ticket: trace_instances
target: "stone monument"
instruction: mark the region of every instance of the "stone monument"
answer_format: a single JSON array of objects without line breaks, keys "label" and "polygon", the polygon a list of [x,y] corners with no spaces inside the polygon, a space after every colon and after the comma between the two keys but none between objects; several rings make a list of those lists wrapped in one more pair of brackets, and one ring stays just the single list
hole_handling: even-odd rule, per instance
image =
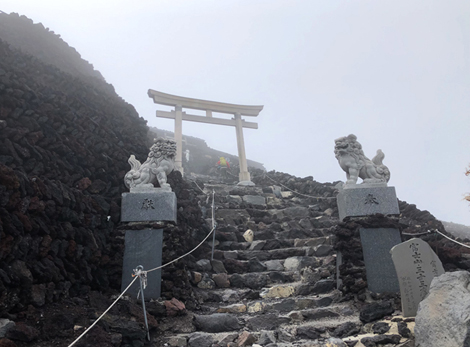
[{"label": "stone monument", "polygon": [[[131,192],[122,194],[121,215],[121,222],[131,222],[149,223],[161,222],[163,226],[165,222],[176,223],[177,205],[176,197],[167,181],[167,176],[174,168],[174,159],[176,151],[176,142],[167,139],[157,138],[151,147],[146,161],[142,165],[132,154],[129,159],[131,170],[124,176],[124,182]],[[133,271],[137,266],[142,265],[145,271],[161,266],[163,235],[163,229],[147,228],[143,230],[126,230],[125,239],[125,248],[121,286],[123,291],[132,280]],[[148,273],[148,285],[145,291],[145,300],[159,299],[161,288],[161,269]],[[136,281],[129,290],[128,294],[137,295],[141,285]]]},{"label": "stone monument", "polygon": [[[337,203],[340,221],[347,217],[362,217],[378,213],[386,215],[399,215],[398,203],[394,187],[388,187],[387,183],[390,178],[390,170],[382,163],[384,156],[382,151],[378,150],[376,156],[371,160],[366,157],[355,135],[350,135],[336,139],[334,151],[340,166],[346,173],[346,181],[337,195]],[[361,228],[360,233],[369,290],[377,293],[394,292],[399,292],[399,284],[389,251],[394,246],[401,242],[400,232],[396,229],[390,228]],[[362,177],[363,182],[358,185],[357,180]]]},{"label": "stone monument", "polygon": [[428,244],[422,240],[417,238],[413,238],[394,247],[390,251],[394,263],[400,286],[403,317],[412,317],[416,316],[419,304],[428,294],[432,279],[445,273],[440,260]]}]

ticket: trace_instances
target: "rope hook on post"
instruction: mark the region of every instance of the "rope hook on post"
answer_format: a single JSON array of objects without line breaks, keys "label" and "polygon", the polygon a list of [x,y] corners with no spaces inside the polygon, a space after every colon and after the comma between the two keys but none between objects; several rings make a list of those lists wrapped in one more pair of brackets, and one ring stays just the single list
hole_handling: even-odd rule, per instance
[{"label": "rope hook on post", "polygon": [[150,342],[150,338],[148,324],[146,313],[146,308],[145,304],[144,291],[147,285],[147,271],[144,271],[143,265],[139,265],[134,271],[133,277],[138,276],[140,280],[140,289],[138,293],[137,298],[138,300],[140,293],[141,295],[144,319],[146,327],[148,341],[149,340]]}]

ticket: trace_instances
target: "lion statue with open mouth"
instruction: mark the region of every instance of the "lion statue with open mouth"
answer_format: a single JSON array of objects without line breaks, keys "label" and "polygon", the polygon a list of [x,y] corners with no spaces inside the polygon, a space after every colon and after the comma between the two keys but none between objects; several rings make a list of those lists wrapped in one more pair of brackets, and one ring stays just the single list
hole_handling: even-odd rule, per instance
[{"label": "lion statue with open mouth", "polygon": [[374,184],[381,183],[386,185],[390,178],[390,171],[382,162],[384,154],[379,148],[375,157],[371,160],[366,157],[359,142],[357,142],[357,137],[352,134],[345,137],[341,137],[335,140],[335,155],[341,167],[346,173],[347,178],[346,185],[356,185],[359,177],[363,179],[362,183],[366,184],[370,183]]},{"label": "lion statue with open mouth", "polygon": [[171,173],[174,169],[174,158],[176,154],[176,142],[162,138],[154,139],[154,143],[150,149],[147,160],[142,164],[136,159],[134,155],[131,155],[128,161],[131,166],[131,170],[125,175],[124,180],[126,187],[131,189],[140,188],[155,188],[154,183],[158,183],[161,188],[171,191],[171,187],[167,182],[167,175]]}]

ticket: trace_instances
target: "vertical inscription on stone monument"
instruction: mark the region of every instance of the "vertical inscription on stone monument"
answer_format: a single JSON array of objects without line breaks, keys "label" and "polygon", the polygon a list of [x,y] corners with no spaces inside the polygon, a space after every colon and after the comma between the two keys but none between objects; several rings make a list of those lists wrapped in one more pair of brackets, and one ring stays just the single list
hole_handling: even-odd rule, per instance
[{"label": "vertical inscription on stone monument", "polygon": [[414,259],[413,263],[415,267],[416,279],[417,279],[419,283],[420,301],[425,297],[428,291],[428,286],[425,282],[426,276],[425,272],[423,270],[423,261],[421,258],[421,254],[419,251],[419,244],[416,242],[412,242],[409,246],[410,250],[411,248],[412,256]]},{"label": "vertical inscription on stone monument", "polygon": [[444,273],[444,270],[440,261],[437,256],[426,242],[420,239],[414,238],[392,248],[391,253],[399,281],[402,304],[402,310],[405,317],[415,316],[418,308],[419,303],[423,300],[428,293],[431,282],[433,278]]}]

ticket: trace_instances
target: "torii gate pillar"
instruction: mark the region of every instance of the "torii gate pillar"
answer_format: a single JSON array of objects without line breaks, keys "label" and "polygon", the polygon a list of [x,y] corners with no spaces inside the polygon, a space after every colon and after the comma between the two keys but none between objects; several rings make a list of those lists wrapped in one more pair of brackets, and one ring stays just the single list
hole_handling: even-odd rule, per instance
[{"label": "torii gate pillar", "polygon": [[[175,140],[177,143],[177,149],[175,161],[175,167],[183,174],[182,159],[182,120],[230,126],[234,126],[236,130],[238,153],[240,170],[239,177],[239,184],[244,185],[253,185],[248,168],[244,143],[243,128],[249,128],[258,129],[258,123],[247,122],[240,116],[257,116],[264,106],[252,106],[223,103],[177,96],[163,93],[150,89],[147,94],[153,99],[155,103],[175,107],[174,111],[167,112],[163,111],[156,111],[157,117],[175,119]],[[202,110],[206,111],[206,116],[200,116],[187,114],[181,110],[184,108]],[[212,116],[212,112],[230,114],[235,115],[233,119],[216,118]]]},{"label": "torii gate pillar", "polygon": [[236,113],[235,118],[236,126],[235,124],[236,132],[237,142],[239,161],[240,172],[239,173],[239,182],[251,182],[251,178],[248,169],[245,149],[244,142],[243,130],[243,126],[241,117],[240,113]]},{"label": "torii gate pillar", "polygon": [[174,133],[176,144],[177,142],[177,147],[175,161],[175,168],[181,172],[182,175],[183,173],[182,158],[182,106],[180,105],[176,105],[175,108],[175,129]]}]

